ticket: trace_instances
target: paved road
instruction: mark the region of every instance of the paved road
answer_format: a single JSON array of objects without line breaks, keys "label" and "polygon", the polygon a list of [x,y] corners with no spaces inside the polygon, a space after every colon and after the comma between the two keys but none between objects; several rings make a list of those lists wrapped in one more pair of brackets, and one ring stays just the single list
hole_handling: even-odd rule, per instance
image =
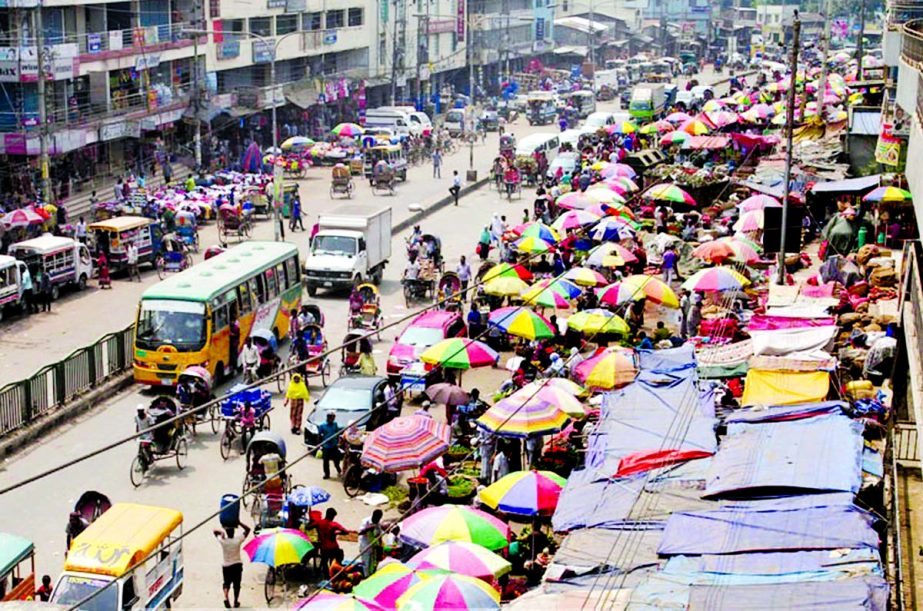
[{"label": "paved road", "polygon": [[[57,576],[63,564],[64,528],[68,512],[83,491],[95,488],[114,500],[158,504],[182,510],[188,529],[215,511],[222,493],[239,491],[243,475],[243,461],[238,455],[223,463],[218,453],[217,436],[201,435],[192,442],[188,466],[182,473],[168,463],[156,468],[142,486],[135,490],[129,482],[129,466],[137,447],[130,443],[0,498],[0,515],[21,516],[3,529],[32,539],[37,547],[39,573]],[[16,359],[4,359],[2,375],[5,379],[29,373],[45,362],[132,320],[139,292],[157,278],[149,273],[143,283],[116,282],[114,291],[91,291],[59,301],[53,314],[14,321],[4,328],[3,350],[15,349]],[[99,447],[132,431],[135,405],[149,402],[152,394],[138,387],[112,398],[18,456],[0,465],[0,486],[5,486]],[[531,208],[532,192],[524,192],[522,199],[508,202],[491,189],[484,188],[462,199],[458,207],[449,206],[423,222],[423,231],[441,236],[448,268],[453,267],[462,253],[471,256],[480,229],[496,210],[507,215],[509,222],[518,222],[524,208]],[[183,608],[219,606],[220,602],[220,550],[210,534],[213,522],[193,533],[185,545],[186,586],[180,603]],[[432,181],[429,167],[411,170],[411,178],[394,199],[373,198],[362,184],[356,202],[392,203],[398,220],[408,214],[407,204],[441,197],[450,180]],[[295,483],[324,486],[335,496],[329,504],[339,509],[341,522],[352,528],[372,510],[358,501],[347,500],[338,481],[322,481],[320,463],[312,457],[293,467]],[[404,245],[405,233],[393,237],[394,256],[381,285],[385,321],[393,321],[407,314],[398,280],[406,262]],[[334,346],[346,333],[346,304],[342,296],[319,294],[317,300],[327,315],[327,337]],[[311,215],[328,204],[326,171],[316,172],[302,184],[302,196]],[[281,396],[274,397],[273,428],[289,441],[289,459],[302,455],[303,444],[287,430],[287,415],[281,411]],[[262,567],[246,565],[244,605],[262,605]],[[504,376],[500,369],[471,371],[465,375],[465,387],[494,390]],[[387,353],[399,329],[385,331],[375,346],[375,358],[383,372]],[[497,147],[494,135],[486,146],[477,148],[476,167],[485,168]],[[467,150],[448,159],[444,170],[467,167]],[[266,222],[257,229],[256,237],[270,238],[272,229]],[[214,228],[206,228],[204,244],[215,243]],[[516,125],[514,129],[519,136],[529,131],[528,125]],[[348,554],[355,551],[355,545],[344,544]],[[294,239],[305,246],[301,233]],[[334,356],[335,370],[340,359]]]}]

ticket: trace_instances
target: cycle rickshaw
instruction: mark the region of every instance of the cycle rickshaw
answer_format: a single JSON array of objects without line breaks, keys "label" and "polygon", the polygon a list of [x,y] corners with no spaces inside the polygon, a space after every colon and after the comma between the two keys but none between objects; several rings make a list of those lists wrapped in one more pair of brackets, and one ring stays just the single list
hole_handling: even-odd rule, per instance
[{"label": "cycle rickshaw", "polygon": [[[246,449],[246,470],[242,486],[242,505],[251,511],[255,531],[265,528],[280,527],[282,522],[281,511],[286,495],[292,488],[290,475],[284,470],[286,466],[286,444],[280,434],[269,431],[260,431],[251,438]],[[261,486],[258,492],[248,495],[247,491],[256,486]]]},{"label": "cycle rickshaw", "polygon": [[138,452],[132,461],[130,469],[130,479],[134,487],[138,487],[155,463],[162,460],[175,459],[177,468],[181,470],[185,468],[188,455],[188,443],[184,424],[182,420],[172,420],[179,412],[176,402],[171,397],[159,396],[154,399],[146,410],[142,407],[137,415],[136,426],[141,430],[156,426],[157,428],[139,438]]},{"label": "cycle rickshaw", "polygon": [[347,326],[351,329],[355,328],[378,332],[382,324],[382,319],[380,303],[380,295],[377,287],[369,283],[365,283],[356,287],[355,291],[360,295],[362,304],[357,311],[351,311]]},{"label": "cycle rickshaw", "polygon": [[[308,378],[317,376],[321,377],[322,386],[327,387],[327,381],[332,375],[330,359],[326,353],[328,349],[328,343],[324,335],[323,328],[318,324],[308,324],[301,332],[301,341],[305,342],[308,358],[304,366],[304,378]],[[291,365],[295,364],[297,357],[293,351],[289,361]]]},{"label": "cycle rickshaw", "polygon": [[347,198],[351,198],[354,190],[354,185],[350,171],[344,164],[338,163],[331,169],[332,180],[330,190],[330,194],[331,198],[338,194],[345,194]]},{"label": "cycle rickshaw", "polygon": [[227,246],[229,237],[234,236],[240,242],[250,238],[252,228],[249,215],[244,213],[239,209],[228,204],[223,204],[219,209],[218,221],[219,237],[219,241],[222,246]]},{"label": "cycle rickshaw", "polygon": [[377,195],[379,191],[385,191],[390,195],[394,195],[395,191],[394,187],[395,177],[393,170],[388,163],[382,160],[374,165],[370,179],[370,184],[372,188],[373,194]]},{"label": "cycle rickshaw", "polygon": [[187,210],[179,210],[175,216],[175,233],[183,242],[188,247],[194,252],[198,252],[199,248],[198,221],[194,212]]}]

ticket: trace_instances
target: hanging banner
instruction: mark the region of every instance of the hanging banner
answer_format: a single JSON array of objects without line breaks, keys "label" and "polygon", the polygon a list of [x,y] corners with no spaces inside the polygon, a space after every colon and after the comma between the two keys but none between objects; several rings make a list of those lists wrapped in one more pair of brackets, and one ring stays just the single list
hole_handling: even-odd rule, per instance
[{"label": "hanging banner", "polygon": [[100,53],[102,48],[102,37],[100,33],[92,33],[87,35],[88,53],[93,54]]},{"label": "hanging banner", "polygon": [[897,141],[888,141],[880,138],[877,144],[875,154],[875,158],[878,163],[894,167],[899,166],[900,156],[900,143]]},{"label": "hanging banner", "polygon": [[458,42],[464,42],[465,38],[466,6],[466,0],[457,0],[456,30]]}]

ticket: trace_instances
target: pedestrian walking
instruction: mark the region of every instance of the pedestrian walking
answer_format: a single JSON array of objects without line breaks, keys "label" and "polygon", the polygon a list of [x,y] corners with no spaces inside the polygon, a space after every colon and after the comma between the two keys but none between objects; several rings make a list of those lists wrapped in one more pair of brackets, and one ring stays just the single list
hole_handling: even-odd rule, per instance
[{"label": "pedestrian walking", "polygon": [[458,205],[459,195],[461,188],[461,179],[457,170],[453,171],[453,183],[449,190],[452,195],[454,199],[454,205],[457,206]]},{"label": "pedestrian walking", "polygon": [[43,270],[39,270],[37,278],[38,286],[38,291],[40,295],[39,303],[41,304],[41,312],[51,312],[52,290],[52,284],[49,274]]},{"label": "pedestrian walking", "polygon": [[108,260],[104,252],[100,252],[97,262],[98,278],[98,285],[100,289],[111,289],[111,280]]},{"label": "pedestrian walking", "polygon": [[461,283],[462,295],[463,299],[466,293],[472,274],[471,268],[464,255],[460,255],[459,263],[456,267],[456,273],[458,276]]},{"label": "pedestrian walking", "polygon": [[681,289],[679,304],[680,322],[680,336],[684,341],[688,336],[688,319],[690,311],[691,301],[689,290]]},{"label": "pedestrian walking", "polygon": [[241,586],[243,565],[241,555],[241,547],[251,530],[246,524],[238,523],[243,534],[236,534],[234,527],[227,527],[213,531],[221,546],[222,554],[222,567],[224,602],[225,608],[231,608],[229,593],[232,588],[234,593],[234,608],[240,608],[239,598]]},{"label": "pedestrian walking", "polygon": [[358,544],[365,577],[367,577],[377,569],[377,563],[382,551],[382,527],[381,520],[383,516],[382,509],[375,509],[370,516],[363,520],[358,531]]},{"label": "pedestrian walking", "polygon": [[50,575],[42,575],[41,582],[41,586],[36,591],[36,595],[40,601],[45,602],[50,601],[53,591]]},{"label": "pedestrian walking", "polygon": [[290,409],[290,416],[291,432],[296,435],[300,433],[303,413],[304,403],[310,399],[309,391],[300,373],[294,373],[286,391],[284,405],[288,405]]},{"label": "pedestrian walking", "polygon": [[173,175],[173,171],[172,166],[169,161],[165,157],[163,164],[163,173],[164,183],[168,186],[172,181]]},{"label": "pedestrian walking", "polygon": [[113,188],[114,200],[118,202],[123,201],[124,197],[124,193],[122,179],[120,176],[116,178],[116,183]]},{"label": "pedestrian walking", "polygon": [[129,280],[136,278],[141,283],[141,279],[138,261],[139,257],[137,247],[133,242],[129,242],[126,247],[127,264]]},{"label": "pedestrian walking", "polygon": [[340,427],[335,421],[335,414],[331,412],[327,414],[325,423],[317,427],[318,431],[319,440],[321,444],[324,476],[323,479],[330,479],[330,464],[332,463],[337,471],[337,475],[341,476],[340,457],[339,448],[338,444]]},{"label": "pedestrian walking", "polygon": [[86,244],[87,238],[87,225],[83,217],[79,217],[79,218],[75,228],[75,236],[80,243]]},{"label": "pedestrian walking", "polygon": [[25,309],[27,314],[37,313],[36,298],[31,271],[27,266],[23,272],[22,280],[23,292],[23,298]]},{"label": "pedestrian walking", "polygon": [[432,154],[433,174],[433,178],[441,178],[442,155],[439,149],[435,148]]},{"label": "pedestrian walking", "polygon": [[292,202],[292,207],[290,219],[290,230],[293,232],[297,231],[299,226],[302,231],[305,231],[302,216],[302,206],[299,194],[295,193],[293,197]]},{"label": "pedestrian walking", "polygon": [[672,245],[668,245],[665,250],[662,259],[662,268],[663,280],[666,284],[670,285],[677,276],[676,272],[677,256]]}]

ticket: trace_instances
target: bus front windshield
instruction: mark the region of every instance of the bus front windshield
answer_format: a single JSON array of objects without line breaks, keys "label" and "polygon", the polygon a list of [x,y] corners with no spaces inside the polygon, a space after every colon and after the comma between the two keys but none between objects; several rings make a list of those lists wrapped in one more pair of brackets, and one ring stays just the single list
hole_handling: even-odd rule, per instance
[{"label": "bus front windshield", "polygon": [[204,303],[153,299],[142,301],[136,332],[136,344],[139,349],[155,349],[167,343],[183,351],[198,351],[204,347],[207,337],[206,311]]},{"label": "bus front windshield", "polygon": [[70,607],[82,601],[87,600],[75,608],[81,611],[109,611],[119,608],[118,601],[119,588],[117,582],[104,579],[66,575],[54,589],[53,602]]},{"label": "bus front windshield", "polygon": [[357,243],[356,239],[352,237],[328,235],[319,235],[314,238],[312,245],[312,253],[316,255],[328,254],[352,256],[356,254],[357,247]]}]

